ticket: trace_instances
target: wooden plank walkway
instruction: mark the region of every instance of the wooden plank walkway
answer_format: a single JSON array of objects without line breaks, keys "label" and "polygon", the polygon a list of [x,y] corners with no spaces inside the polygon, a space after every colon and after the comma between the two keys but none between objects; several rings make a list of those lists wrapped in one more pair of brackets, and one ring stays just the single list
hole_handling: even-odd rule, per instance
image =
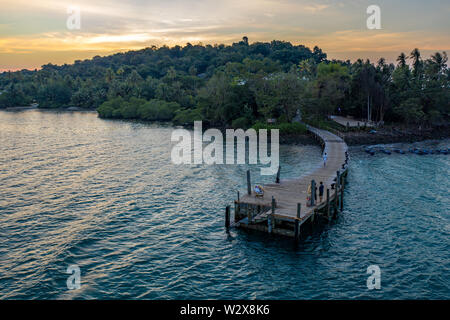
[{"label": "wooden plank walkway", "polygon": [[[317,168],[307,175],[295,179],[281,180],[279,184],[269,184],[264,186],[264,198],[257,198],[252,189],[252,194],[242,196],[236,203],[262,207],[267,209],[253,217],[253,222],[266,221],[271,214],[271,210],[266,210],[271,207],[272,197],[274,197],[276,204],[274,218],[283,220],[292,221],[297,220],[297,204],[301,202],[301,213],[300,224],[305,221],[313,215],[315,210],[321,209],[326,206],[326,189],[330,189],[330,202],[335,196],[335,189],[331,189],[331,187],[337,175],[337,171],[344,172],[343,166],[346,162],[347,145],[340,137],[330,132],[308,126],[308,130],[316,136],[323,144],[324,148],[323,152],[326,152],[328,157],[326,166],[323,165],[322,159],[318,164]],[[307,190],[312,180],[315,180],[317,188],[321,180],[325,184],[325,189],[323,201],[319,203],[319,197],[317,193],[317,203],[314,207],[307,206]]]}]

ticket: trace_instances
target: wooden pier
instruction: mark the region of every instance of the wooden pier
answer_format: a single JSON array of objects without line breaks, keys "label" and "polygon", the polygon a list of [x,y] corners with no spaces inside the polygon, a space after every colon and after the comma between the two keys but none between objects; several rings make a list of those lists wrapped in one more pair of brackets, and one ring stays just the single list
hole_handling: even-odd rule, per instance
[{"label": "wooden pier", "polygon": [[[325,167],[321,158],[320,163],[311,173],[295,179],[280,180],[280,172],[278,172],[275,183],[264,185],[264,197],[256,197],[251,184],[250,171],[247,172],[247,193],[241,196],[238,191],[238,198],[234,203],[234,222],[230,217],[230,206],[226,210],[226,220],[225,224],[227,228],[232,227],[252,229],[264,232],[292,237],[297,241],[302,231],[302,226],[308,222],[312,224],[320,216],[329,220],[336,216],[343,208],[343,195],[347,173],[348,155],[346,143],[342,138],[328,131],[308,126],[309,132],[316,138],[323,148],[323,153],[327,153],[327,162]],[[319,196],[319,182],[324,183],[324,195],[321,203]],[[310,185],[311,200],[307,201],[308,191]]]}]

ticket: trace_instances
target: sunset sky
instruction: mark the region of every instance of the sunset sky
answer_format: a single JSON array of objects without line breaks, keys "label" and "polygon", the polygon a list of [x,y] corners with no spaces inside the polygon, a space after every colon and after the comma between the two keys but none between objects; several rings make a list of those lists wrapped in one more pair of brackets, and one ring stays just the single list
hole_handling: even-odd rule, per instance
[{"label": "sunset sky", "polygon": [[[183,45],[187,42],[209,44],[238,42],[245,34],[251,42],[259,41],[284,40],[312,47],[316,44],[327,53],[329,58],[347,59],[368,58],[375,61],[382,56],[393,62],[401,51],[408,53],[417,46],[425,57],[437,51],[450,51],[450,1],[445,0],[373,0],[369,1],[349,0],[175,0],[132,0],[128,1],[48,0],[31,1],[17,0],[2,0],[0,15],[0,71],[26,68],[33,69],[50,62],[56,64],[71,63],[75,60],[133,49],[139,49],[153,45]],[[377,4],[381,9],[381,30],[370,30],[366,28],[367,6]],[[69,30],[65,24],[69,16],[67,9],[72,5],[81,8],[81,30]]]}]

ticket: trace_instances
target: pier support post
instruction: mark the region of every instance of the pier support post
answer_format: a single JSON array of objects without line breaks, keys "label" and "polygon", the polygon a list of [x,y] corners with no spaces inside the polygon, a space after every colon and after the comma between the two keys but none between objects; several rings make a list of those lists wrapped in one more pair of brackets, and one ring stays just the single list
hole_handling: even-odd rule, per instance
[{"label": "pier support post", "polygon": [[247,170],[247,189],[248,195],[251,195],[251,183],[250,174],[250,170]]},{"label": "pier support post", "polygon": [[272,197],[271,209],[271,213],[268,217],[268,233],[271,234],[274,227],[274,223],[275,205],[275,200],[273,196]]},{"label": "pier support post", "polygon": [[241,209],[240,200],[240,193],[241,192],[237,191],[237,206],[235,208],[235,222],[237,222],[239,218]]},{"label": "pier support post", "polygon": [[338,190],[338,183],[336,183],[335,189],[334,206],[334,211],[333,209],[334,213],[333,214],[335,218],[337,217],[338,205],[338,195],[339,197]]},{"label": "pier support post", "polygon": [[295,220],[294,229],[294,240],[296,244],[298,240],[300,235],[300,222],[299,220],[301,216],[300,214],[301,212],[301,203],[297,203],[297,219]]},{"label": "pier support post", "polygon": [[247,213],[248,223],[249,225],[252,219],[253,210],[253,206],[251,204],[247,204]]},{"label": "pier support post", "polygon": [[337,173],[336,183],[336,187],[338,187],[335,189],[339,189],[341,184],[341,179],[340,172],[339,170],[335,173]]},{"label": "pier support post", "polygon": [[226,206],[225,215],[225,226],[228,230],[230,226],[230,206],[228,206],[230,205]]},{"label": "pier support post", "polygon": [[276,177],[276,182],[277,184],[280,183],[280,176],[281,166],[279,166],[278,169]]},{"label": "pier support post", "polygon": [[311,203],[310,201],[311,206],[314,206],[315,204],[315,199],[316,195],[315,188],[315,180],[312,180],[311,183]]},{"label": "pier support post", "polygon": [[328,220],[331,220],[330,211],[331,211],[330,208],[330,190],[331,189],[327,188],[326,197],[327,216]]}]

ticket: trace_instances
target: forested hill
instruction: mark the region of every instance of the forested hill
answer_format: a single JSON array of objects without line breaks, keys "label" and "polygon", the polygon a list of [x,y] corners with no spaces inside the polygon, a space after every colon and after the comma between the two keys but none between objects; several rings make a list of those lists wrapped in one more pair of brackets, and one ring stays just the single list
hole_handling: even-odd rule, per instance
[{"label": "forested hill", "polygon": [[186,124],[198,119],[202,119],[212,125],[247,127],[274,117],[278,123],[290,123],[299,109],[308,118],[319,119],[338,110],[342,113],[359,117],[367,117],[369,106],[371,120],[380,121],[395,121],[430,124],[446,121],[450,108],[449,84],[450,74],[445,53],[437,53],[428,59],[422,59],[417,48],[410,55],[400,54],[397,66],[385,63],[384,58],[374,64],[369,61],[328,61],[325,53],[317,47],[312,50],[302,45],[293,45],[285,41],[259,42],[250,44],[245,36],[242,41],[229,45],[192,45],[169,47],[153,47],[86,60],[60,66],[46,64],[38,71],[7,72],[0,75],[0,107],[24,106],[36,100],[41,108],[61,108],[72,107],[97,109],[101,117],[153,120],[170,120],[180,124]]}]

